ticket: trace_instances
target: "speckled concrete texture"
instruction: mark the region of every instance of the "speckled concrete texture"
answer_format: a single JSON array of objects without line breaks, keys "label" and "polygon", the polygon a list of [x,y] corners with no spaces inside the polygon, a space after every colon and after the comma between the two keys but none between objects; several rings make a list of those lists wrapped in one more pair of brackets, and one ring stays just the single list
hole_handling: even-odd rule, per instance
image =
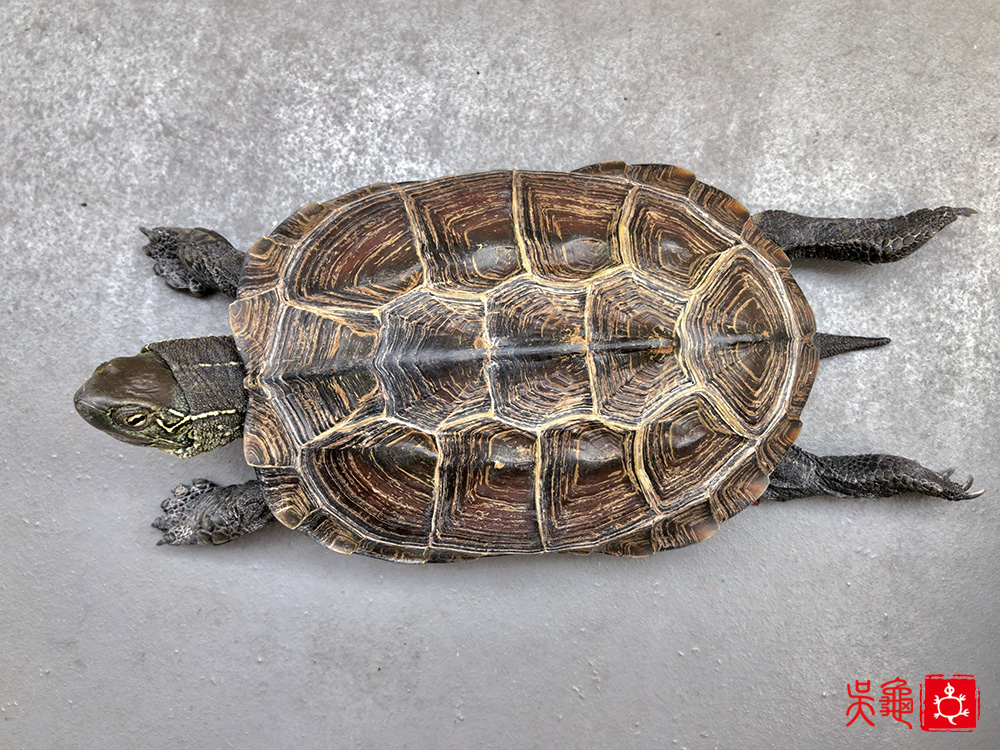
[{"label": "speckled concrete texture", "polygon": [[[847,682],[906,678],[915,689],[925,674],[974,673],[982,693],[980,726],[960,747],[995,748],[1000,731],[1000,552],[998,271],[1000,267],[1000,13],[994,0],[887,2],[533,2],[424,0],[420,2],[22,2],[0,5],[0,383],[2,387],[0,746],[12,748],[322,748],[617,747],[738,748],[940,747],[943,739],[881,717],[846,728]],[[905,498],[865,501],[821,499],[751,507],[703,544],[641,560],[558,556],[418,567],[340,556],[278,526],[221,548],[158,548],[150,523],[171,486],[201,475],[226,483],[250,477],[237,444],[187,461],[115,442],[88,427],[72,410],[71,395],[96,364],[161,338],[226,332],[226,300],[178,296],[151,276],[137,224],[212,226],[243,248],[300,205],[371,183],[501,167],[568,169],[608,159],[682,164],[755,209],[778,207],[818,215],[888,215],[947,202],[979,209],[907,261],[875,268],[808,262],[795,269],[825,331],[892,336],[893,346],[823,362],[799,444],[822,453],[889,451],[975,475],[984,498],[960,504]]]}]

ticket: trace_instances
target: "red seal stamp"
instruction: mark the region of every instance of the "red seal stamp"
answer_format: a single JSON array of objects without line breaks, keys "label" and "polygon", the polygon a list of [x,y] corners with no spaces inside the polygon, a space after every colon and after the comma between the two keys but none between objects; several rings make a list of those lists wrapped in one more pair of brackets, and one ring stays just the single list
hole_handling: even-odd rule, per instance
[{"label": "red seal stamp", "polygon": [[949,677],[942,675],[927,675],[921,685],[920,700],[920,724],[924,731],[970,732],[976,728],[979,716],[980,698],[974,676],[970,675],[953,675]]}]

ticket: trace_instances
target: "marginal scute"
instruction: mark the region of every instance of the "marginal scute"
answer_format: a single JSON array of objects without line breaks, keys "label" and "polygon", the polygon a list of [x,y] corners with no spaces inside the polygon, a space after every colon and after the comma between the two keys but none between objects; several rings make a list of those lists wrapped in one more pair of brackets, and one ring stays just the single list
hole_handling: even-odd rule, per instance
[{"label": "marginal scute", "polygon": [[518,174],[516,178],[522,217],[522,232],[533,273],[543,278],[559,281],[571,281],[587,279],[604,270],[618,266],[621,260],[613,235],[619,211],[630,189],[629,184],[603,180],[584,181],[572,174]]},{"label": "marginal scute", "polygon": [[750,455],[739,466],[728,474],[724,482],[711,496],[709,501],[712,514],[715,520],[720,523],[753,504],[767,488],[769,483],[769,475],[762,470],[756,455]]},{"label": "marginal scute", "polygon": [[680,343],[675,332],[676,323],[686,301],[660,286],[638,277],[632,271],[623,271],[593,284],[587,322],[590,333],[590,350],[595,367],[594,388],[598,411],[610,419],[635,427],[659,406],[694,384],[682,368],[676,354]]},{"label": "marginal scute", "polygon": [[584,327],[585,289],[569,290],[542,285],[529,278],[519,278],[498,288],[487,299],[487,333],[491,346],[489,370],[490,387],[497,415],[514,425],[534,429],[554,418],[591,411],[593,407],[585,348]]},{"label": "marginal scute", "polygon": [[525,552],[541,551],[543,546],[538,524],[535,495],[536,455],[536,437],[532,434],[490,418],[441,431],[439,438],[441,457],[434,541],[436,545],[455,546],[485,553],[498,550]]},{"label": "marginal scute", "polygon": [[567,547],[598,543],[602,539],[624,532],[654,516],[649,503],[640,487],[633,464],[634,448],[634,435],[632,431],[615,429],[597,420],[590,419],[565,424],[543,431],[540,437],[542,510],[547,536],[547,548],[555,550]]},{"label": "marginal scute", "polygon": [[774,469],[797,438],[801,430],[802,422],[793,417],[786,417],[776,425],[766,439],[762,440],[757,449],[758,462],[762,469],[769,474]]},{"label": "marginal scute", "polygon": [[[289,245],[293,245],[299,241],[329,213],[331,205],[315,202],[304,206],[283,221],[271,232],[270,236]],[[351,195],[356,199],[357,195],[353,192]]]},{"label": "marginal scute", "polygon": [[316,541],[341,554],[349,555],[357,553],[362,550],[365,543],[364,539],[346,528],[334,518],[325,513],[317,513],[306,519],[305,523],[298,527]]},{"label": "marginal scute", "polygon": [[486,350],[483,303],[479,300],[454,299],[438,295],[426,289],[419,289],[399,298],[384,308],[381,315],[382,328],[374,361],[382,391],[386,396],[387,414],[429,430],[437,429],[443,422],[490,410],[490,401],[485,372]]},{"label": "marginal scute", "polygon": [[427,267],[428,282],[432,287],[480,292],[516,275],[523,270],[514,233],[512,193],[512,174],[507,171],[442,178],[404,188]]},{"label": "marginal scute", "polygon": [[718,521],[713,517],[709,502],[703,501],[687,507],[677,513],[670,518],[655,525],[652,530],[652,543],[655,550],[677,548],[703,541],[712,536],[718,531],[719,525]]},{"label": "marginal scute", "polygon": [[628,177],[637,184],[650,186],[679,196],[686,195],[695,182],[695,176],[690,170],[670,165],[645,164],[641,165],[629,165],[626,170]]},{"label": "marginal scute", "polygon": [[258,469],[258,477],[262,482],[266,495],[274,499],[270,504],[271,511],[282,524],[292,529],[297,529],[302,523],[317,507],[302,484],[302,480],[297,468],[287,467],[268,467]]},{"label": "marginal scute", "polygon": [[281,223],[271,232],[269,236],[282,243],[294,246],[303,241],[309,233],[328,216],[350,206],[365,197],[377,192],[385,192],[393,187],[388,183],[375,183],[351,191],[332,200],[320,203],[316,202],[305,205]]},{"label": "marginal scute", "polygon": [[243,298],[250,297],[273,288],[277,279],[283,275],[286,262],[292,254],[292,246],[275,240],[266,236],[259,239],[248,249],[246,267],[238,289],[238,297]]},{"label": "marginal scute", "polygon": [[767,261],[779,269],[790,269],[790,261],[784,250],[777,245],[758,228],[754,221],[750,220],[745,223],[741,235],[742,242],[752,248]]},{"label": "marginal scute", "polygon": [[282,303],[276,291],[271,291],[250,297],[240,298],[229,305],[230,326],[238,349],[244,361],[248,374],[251,378],[265,368],[273,341],[271,337],[277,332],[276,322]]},{"label": "marginal scute", "polygon": [[624,177],[626,169],[628,165],[622,161],[607,161],[584,166],[573,170],[571,174],[577,174],[599,176]]},{"label": "marginal scute", "polygon": [[819,359],[819,353],[811,338],[804,340],[799,340],[797,348],[797,362],[790,399],[788,405],[788,413],[795,418],[800,415],[803,409],[818,369]]},{"label": "marginal scute", "polygon": [[297,443],[290,432],[288,423],[275,407],[275,401],[271,393],[257,383],[248,383],[247,388],[248,402],[247,413],[244,423],[243,448],[246,461],[251,467],[291,467],[297,462]]},{"label": "marginal scute", "polygon": [[700,206],[714,219],[731,232],[737,235],[741,233],[750,216],[749,212],[743,204],[722,191],[704,183],[695,181],[688,192],[689,198]]},{"label": "marginal scute", "polygon": [[405,547],[361,536],[343,526],[333,517],[318,513],[310,516],[299,528],[314,540],[341,554],[364,556],[397,563],[414,564],[424,563],[429,561],[444,562],[468,558],[454,553],[438,553],[424,546]]},{"label": "marginal scute", "polygon": [[360,531],[366,537],[405,544],[428,544],[431,527],[431,515],[437,452],[433,439],[425,433],[398,423],[376,420],[343,432],[334,431],[304,446],[301,463],[304,477],[324,501],[326,509]]},{"label": "marginal scute", "polygon": [[594,551],[613,556],[646,557],[652,555],[657,551],[653,544],[652,527],[645,525],[627,534],[595,547]]}]

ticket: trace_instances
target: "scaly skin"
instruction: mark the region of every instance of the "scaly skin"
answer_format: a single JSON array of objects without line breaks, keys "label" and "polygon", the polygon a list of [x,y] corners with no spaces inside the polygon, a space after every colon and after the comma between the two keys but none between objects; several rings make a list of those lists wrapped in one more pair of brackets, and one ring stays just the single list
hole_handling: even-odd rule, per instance
[{"label": "scaly skin", "polygon": [[154,260],[154,273],[162,278],[169,287],[200,298],[218,290],[235,298],[245,255],[237,250],[219,233],[201,228],[190,229],[169,227],[147,229],[140,227],[140,231],[148,237],[149,243],[143,248],[146,255]]},{"label": "scaly skin", "polygon": [[223,487],[204,479],[194,479],[190,485],[179,484],[161,505],[164,513],[151,524],[164,533],[157,545],[222,544],[258,530],[274,519],[266,503],[260,481],[252,480],[243,484]]},{"label": "scaly skin", "polygon": [[935,209],[921,209],[902,216],[886,219],[829,219],[806,217],[779,210],[764,211],[753,216],[751,220],[773,241],[783,248],[789,258],[819,258],[868,264],[892,262],[902,259],[916,251],[939,231],[961,216],[968,216],[976,213],[973,209],[942,206]]},{"label": "scaly skin", "polygon": [[780,501],[819,495],[830,495],[842,497],[884,497],[908,493],[920,494],[955,501],[979,497],[985,490],[969,492],[973,481],[971,476],[962,486],[950,480],[953,470],[934,472],[912,460],[893,455],[875,454],[818,457],[793,445],[772,473],[769,486],[760,499]]}]

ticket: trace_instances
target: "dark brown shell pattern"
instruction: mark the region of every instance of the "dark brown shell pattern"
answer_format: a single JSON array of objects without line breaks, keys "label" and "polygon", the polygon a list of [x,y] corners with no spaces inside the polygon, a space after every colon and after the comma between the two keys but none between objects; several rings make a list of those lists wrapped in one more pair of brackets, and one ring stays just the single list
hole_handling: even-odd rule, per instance
[{"label": "dark brown shell pattern", "polygon": [[641,555],[702,540],[764,492],[769,474],[793,441],[818,362],[812,311],[790,275],[785,254],[755,228],[742,204],[678,167],[606,163],[571,172],[496,171],[410,183],[373,185],[330,202],[306,206],[252,246],[239,296],[230,309],[231,326],[247,366],[249,401],[244,440],[246,460],[256,468],[275,516],[336,550],[402,561],[446,561],[487,555],[562,551]]}]

